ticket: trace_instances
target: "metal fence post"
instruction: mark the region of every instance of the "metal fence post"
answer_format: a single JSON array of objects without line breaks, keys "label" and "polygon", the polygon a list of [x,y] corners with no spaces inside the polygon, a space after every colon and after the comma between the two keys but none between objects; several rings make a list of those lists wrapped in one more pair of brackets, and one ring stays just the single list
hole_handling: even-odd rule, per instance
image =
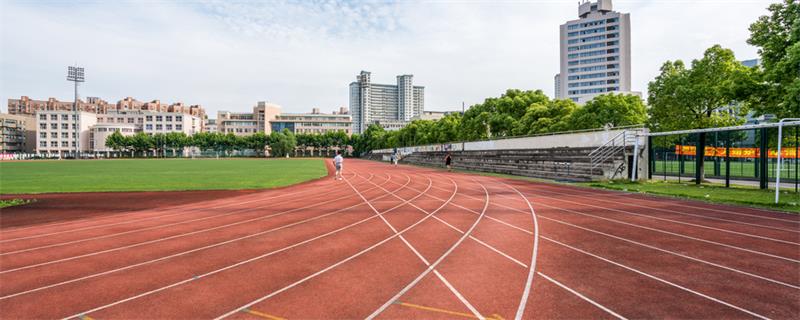
[{"label": "metal fence post", "polygon": [[725,162],[726,166],[725,175],[725,184],[726,188],[730,188],[730,148],[731,144],[730,137],[731,132],[730,131],[726,131],[725,138],[725,147],[726,151],[725,156]]},{"label": "metal fence post", "polygon": [[760,189],[768,189],[768,143],[767,128],[760,128],[760,151],[759,158],[760,162],[758,167],[760,182]]}]

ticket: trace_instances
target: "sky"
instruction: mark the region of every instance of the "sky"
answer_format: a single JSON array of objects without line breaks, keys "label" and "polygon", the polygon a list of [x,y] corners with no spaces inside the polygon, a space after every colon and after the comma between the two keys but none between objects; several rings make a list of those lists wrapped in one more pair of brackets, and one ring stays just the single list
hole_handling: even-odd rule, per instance
[{"label": "sky", "polygon": [[[559,25],[577,18],[578,0],[484,1],[136,1],[0,1],[0,100],[23,97],[72,101],[73,87],[65,80],[67,66],[77,64],[86,69],[86,82],[79,87],[81,96],[97,96],[113,103],[129,95],[141,101],[160,100],[165,103],[201,104],[213,118],[219,110],[248,111],[260,100],[280,104],[285,112],[308,112],[316,106],[326,113],[349,104],[349,85],[361,70],[371,71],[373,83],[395,83],[397,74],[414,74],[414,84],[425,86],[425,110],[460,110],[462,101],[468,106],[502,94],[507,89],[542,90],[552,98],[554,91],[553,77],[559,70]],[[733,50],[739,60],[757,58],[757,48],[747,45],[748,26],[763,14],[772,1],[702,0],[613,0],[614,10],[631,14],[632,44],[632,90],[644,92],[664,61],[699,59],[705,49],[717,43]]]}]

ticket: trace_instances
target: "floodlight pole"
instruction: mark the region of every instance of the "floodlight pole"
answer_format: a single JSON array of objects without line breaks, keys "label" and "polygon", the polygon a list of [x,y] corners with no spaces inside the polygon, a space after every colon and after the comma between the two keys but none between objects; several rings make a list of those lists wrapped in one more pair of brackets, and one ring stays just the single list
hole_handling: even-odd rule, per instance
[{"label": "floodlight pole", "polygon": [[85,81],[84,74],[84,68],[76,66],[68,66],[68,71],[67,80],[74,83],[74,91],[73,114],[74,119],[73,124],[75,126],[74,131],[75,154],[75,158],[77,159],[80,151],[80,140],[79,136],[80,128],[80,124],[78,102],[78,84]]},{"label": "floodlight pole", "polygon": [[[775,204],[779,204],[779,197],[781,165],[782,157],[781,158],[782,134],[782,129],[784,121],[800,121],[800,118],[784,118],[779,121],[778,130],[778,138],[777,145],[778,143],[777,154],[776,179]],[[797,159],[797,155],[795,153],[795,159]],[[794,142],[797,143],[797,141]]]}]

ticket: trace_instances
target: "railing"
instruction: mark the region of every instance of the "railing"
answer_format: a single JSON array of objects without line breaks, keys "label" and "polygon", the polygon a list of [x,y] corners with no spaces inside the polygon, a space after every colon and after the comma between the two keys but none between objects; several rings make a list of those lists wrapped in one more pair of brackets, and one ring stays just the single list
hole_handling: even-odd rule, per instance
[{"label": "railing", "polygon": [[625,150],[628,146],[632,146],[636,143],[637,135],[641,130],[637,130],[624,130],[596,149],[591,152],[588,156],[590,159],[592,169],[597,168],[608,160],[621,154],[624,155]]}]

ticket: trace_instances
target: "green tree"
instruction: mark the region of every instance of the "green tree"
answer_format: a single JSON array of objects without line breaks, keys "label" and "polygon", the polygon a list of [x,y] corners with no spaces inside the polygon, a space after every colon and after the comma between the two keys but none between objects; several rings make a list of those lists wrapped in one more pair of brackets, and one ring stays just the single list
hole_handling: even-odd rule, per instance
[{"label": "green tree", "polygon": [[146,156],[147,151],[151,150],[154,146],[153,141],[151,136],[143,132],[139,132],[130,137],[131,148],[135,153],[137,152],[143,154],[141,155]]},{"label": "green tree", "polygon": [[171,149],[173,156],[177,156],[177,150],[182,150],[190,144],[190,137],[183,132],[170,132],[165,135],[166,144],[166,148]]},{"label": "green tree", "polygon": [[[668,61],[662,66],[660,75],[648,84],[649,126],[655,131],[666,131],[726,126],[739,124],[743,122],[742,118],[732,113],[733,106],[743,98],[738,93],[736,82],[746,76],[750,70],[737,61],[731,50],[715,45],[705,51],[703,58],[694,61],[688,70],[680,59],[674,62]],[[697,157],[703,158],[705,147],[705,133],[698,134]],[[701,174],[696,183],[701,183],[704,176],[704,162],[702,161],[697,169]],[[747,110],[740,109],[739,113]]]},{"label": "green tree", "polygon": [[288,155],[295,149],[297,141],[293,133],[287,129],[285,129],[281,132],[272,132],[270,136],[269,143],[273,156],[280,157]]},{"label": "green tree", "polygon": [[771,4],[768,8],[771,14],[760,17],[757,21],[750,25],[751,36],[748,40],[749,44],[759,47],[759,53],[763,70],[760,74],[762,80],[758,86],[751,87],[750,105],[757,114],[774,114],[779,118],[800,116],[800,3],[796,0],[785,0],[781,3]]},{"label": "green tree", "polygon": [[613,127],[617,127],[640,124],[644,124],[647,119],[647,109],[642,99],[634,95],[616,94],[610,93],[597,96],[573,112],[569,118],[569,123],[568,127],[572,130],[590,129],[599,128],[609,125]]},{"label": "green tree", "polygon": [[514,135],[525,135],[564,131],[569,129],[568,124],[569,117],[578,107],[576,103],[571,100],[553,100],[534,103],[526,109],[526,111],[514,129]]},{"label": "green tree", "polygon": [[119,131],[115,131],[115,132],[108,136],[105,141],[105,146],[112,149],[116,151],[121,151],[125,149],[126,141],[126,137],[122,135]]}]

